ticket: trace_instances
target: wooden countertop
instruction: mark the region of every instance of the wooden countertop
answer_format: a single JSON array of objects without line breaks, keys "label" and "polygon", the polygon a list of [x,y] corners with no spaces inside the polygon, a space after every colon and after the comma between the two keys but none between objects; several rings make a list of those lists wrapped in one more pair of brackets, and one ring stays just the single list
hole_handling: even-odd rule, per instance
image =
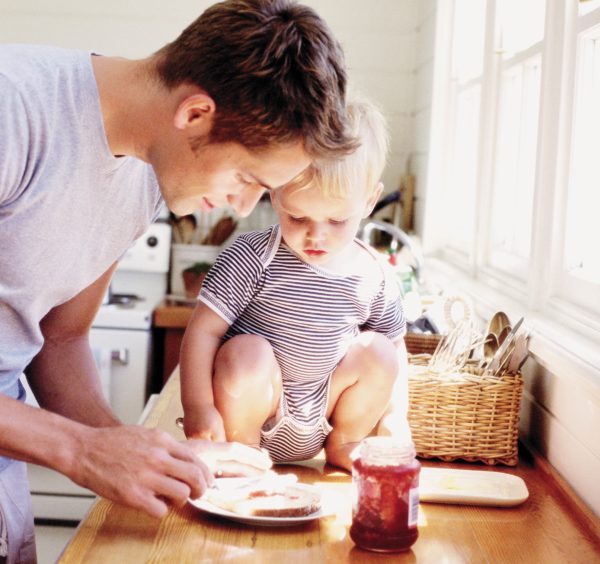
[{"label": "wooden countertop", "polygon": [[[410,552],[393,555],[382,555],[361,550],[355,547],[348,535],[351,518],[351,481],[349,475],[326,465],[321,458],[298,465],[281,467],[284,472],[295,471],[301,481],[325,485],[336,501],[336,514],[298,527],[275,528],[246,526],[204,514],[190,505],[170,511],[164,519],[159,520],[101,499],[96,502],[59,559],[59,563],[117,563],[166,562],[172,563],[201,562],[287,563],[360,562],[480,563],[584,563],[600,562],[600,523],[556,480],[551,470],[524,455],[516,468],[498,467],[489,468],[471,464],[449,464],[424,461],[423,465],[503,471],[521,476],[528,486],[530,497],[524,504],[511,508],[498,508],[421,503],[419,517],[419,538]],[[147,417],[145,426],[162,428],[180,439],[183,433],[173,423],[182,412],[179,397],[179,376],[174,372]]]},{"label": "wooden countertop", "polygon": [[186,303],[180,303],[170,300],[166,300],[155,308],[153,316],[153,326],[170,329],[185,329],[194,310],[194,306]]}]

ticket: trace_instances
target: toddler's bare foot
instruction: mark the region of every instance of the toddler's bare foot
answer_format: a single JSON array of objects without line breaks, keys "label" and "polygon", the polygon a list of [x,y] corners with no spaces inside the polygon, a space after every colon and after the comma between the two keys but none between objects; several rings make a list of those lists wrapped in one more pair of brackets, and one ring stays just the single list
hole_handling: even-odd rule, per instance
[{"label": "toddler's bare foot", "polygon": [[352,442],[334,446],[327,446],[325,450],[326,452],[326,461],[330,464],[344,469],[351,472],[352,468],[352,453],[358,446],[360,442]]}]

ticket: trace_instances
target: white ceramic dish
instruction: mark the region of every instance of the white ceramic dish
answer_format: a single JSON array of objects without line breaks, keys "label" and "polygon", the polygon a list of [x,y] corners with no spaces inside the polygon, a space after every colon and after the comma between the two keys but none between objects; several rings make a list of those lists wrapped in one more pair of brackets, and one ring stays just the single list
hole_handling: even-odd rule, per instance
[{"label": "white ceramic dish", "polygon": [[457,504],[483,505],[503,507],[521,504],[528,498],[529,494],[526,484],[520,477],[503,472],[453,469],[422,467],[419,483],[419,496],[421,502],[431,502]]},{"label": "white ceramic dish", "polygon": [[[295,517],[262,517],[242,515],[235,513],[214,505],[206,500],[200,498],[194,500],[190,499],[187,501],[195,507],[207,513],[241,523],[249,525],[259,526],[282,527],[303,524],[314,520],[324,516],[325,514],[322,508],[317,511],[305,516]],[[257,480],[242,478],[225,478],[227,485],[232,484],[235,479],[238,482],[233,487],[241,486],[248,483]],[[309,492],[321,494],[320,490],[314,486],[300,483],[295,483],[293,486],[304,489]]]}]

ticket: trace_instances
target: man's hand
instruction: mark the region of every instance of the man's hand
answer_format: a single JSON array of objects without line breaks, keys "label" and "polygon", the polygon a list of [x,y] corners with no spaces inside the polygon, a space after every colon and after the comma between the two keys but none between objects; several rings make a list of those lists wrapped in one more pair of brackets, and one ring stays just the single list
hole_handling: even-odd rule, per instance
[{"label": "man's hand", "polygon": [[177,506],[185,504],[188,498],[198,498],[213,482],[213,471],[195,454],[202,449],[192,449],[189,444],[179,442],[168,434],[164,432],[139,426],[122,426],[106,428],[87,428],[81,450],[72,463],[70,471],[65,472],[73,481],[113,501],[142,510],[155,517],[163,517],[168,510],[167,501]]}]

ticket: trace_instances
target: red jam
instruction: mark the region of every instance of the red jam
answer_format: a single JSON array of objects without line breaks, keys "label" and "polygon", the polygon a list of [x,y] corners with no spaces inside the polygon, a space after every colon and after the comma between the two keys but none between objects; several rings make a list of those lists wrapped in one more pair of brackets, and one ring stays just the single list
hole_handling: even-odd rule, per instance
[{"label": "red jam", "polygon": [[352,476],[356,489],[357,498],[353,508],[353,519],[350,531],[350,536],[356,545],[365,549],[384,552],[392,552],[408,550],[416,541],[418,536],[417,520],[418,504],[418,487],[420,464],[412,455],[396,463],[388,463],[390,459],[376,460],[383,463],[372,464],[375,460],[372,456],[362,456],[354,460]]}]

